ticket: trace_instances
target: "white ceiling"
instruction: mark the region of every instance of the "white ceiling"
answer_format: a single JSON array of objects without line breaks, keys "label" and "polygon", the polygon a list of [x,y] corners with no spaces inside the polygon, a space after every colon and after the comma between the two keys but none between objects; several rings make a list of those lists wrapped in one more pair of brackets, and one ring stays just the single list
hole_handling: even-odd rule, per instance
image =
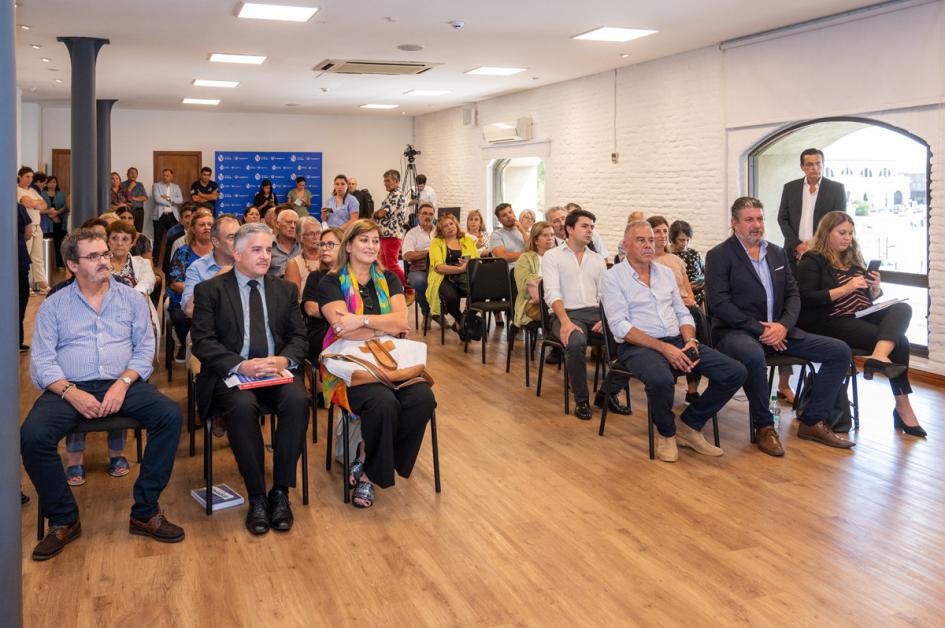
[{"label": "white ceiling", "polygon": [[[97,97],[118,99],[120,106],[165,109],[208,109],[180,103],[182,97],[221,98],[222,104],[213,110],[400,115],[418,115],[469,102],[583,76],[706,46],[729,39],[873,4],[876,0],[659,0],[472,0],[255,0],[259,1],[321,7],[312,20],[304,24],[236,19],[237,0],[19,0],[16,23],[31,25],[30,31],[16,30],[17,80],[26,101],[68,101],[71,70],[67,51],[57,35],[106,37],[112,42],[98,56]],[[400,77],[318,75],[310,68],[325,58],[439,62],[443,64],[420,76]],[[655,29],[660,33],[626,44],[571,40],[572,36],[603,25]],[[268,59],[261,67],[210,63],[209,52],[267,55]],[[466,76],[463,72],[481,65],[526,67],[527,72],[511,77]],[[236,89],[192,87],[194,78],[241,81]],[[448,89],[448,96],[416,97],[402,95],[409,89]],[[365,112],[357,106],[371,102],[400,104],[398,110]],[[420,52],[402,52],[395,47],[401,44],[421,44]],[[463,19],[466,27],[456,31],[446,22]],[[817,63],[800,55],[799,64]]]}]

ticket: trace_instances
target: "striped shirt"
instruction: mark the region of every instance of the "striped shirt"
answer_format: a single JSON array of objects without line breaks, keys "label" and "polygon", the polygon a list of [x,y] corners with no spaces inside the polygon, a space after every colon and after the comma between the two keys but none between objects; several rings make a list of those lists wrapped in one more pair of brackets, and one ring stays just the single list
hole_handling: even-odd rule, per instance
[{"label": "striped shirt", "polygon": [[[833,304],[829,317],[834,318],[846,316],[853,316],[856,312],[871,306],[872,300],[869,295],[869,288],[865,289],[858,289],[837,299]],[[843,270],[837,269],[838,286],[842,287],[857,276],[864,276],[863,270],[852,266],[849,270]]]},{"label": "striped shirt", "polygon": [[143,381],[152,374],[155,342],[147,298],[135,290],[111,279],[99,313],[94,310],[75,282],[47,297],[40,307],[36,317],[31,353],[30,372],[32,381],[39,389],[44,389],[54,382],[63,379],[75,382],[99,380],[115,380],[127,369],[135,371]]}]

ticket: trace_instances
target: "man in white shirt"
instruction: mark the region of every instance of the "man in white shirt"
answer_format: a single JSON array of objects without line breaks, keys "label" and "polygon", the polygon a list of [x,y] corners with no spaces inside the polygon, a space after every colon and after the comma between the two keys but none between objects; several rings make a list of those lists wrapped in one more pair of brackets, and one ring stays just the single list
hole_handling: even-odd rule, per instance
[{"label": "man in white shirt", "polygon": [[[598,289],[606,268],[604,258],[589,249],[596,216],[584,210],[576,210],[567,216],[565,227],[569,238],[564,245],[546,252],[542,259],[542,271],[545,301],[554,313],[551,332],[565,347],[565,361],[571,388],[575,398],[575,417],[588,421],[591,417],[586,369],[586,349],[589,343],[589,334],[594,334],[597,344],[602,344],[602,326],[598,305]],[[626,415],[631,413],[629,408],[619,403],[617,396],[626,381],[609,373],[595,397],[595,405],[601,408],[606,401],[610,411]]]},{"label": "man in white shirt", "polygon": [[434,207],[427,200],[420,203],[418,225],[407,232],[403,240],[402,253],[403,258],[408,264],[408,272],[407,277],[409,285],[415,292],[416,297],[425,321],[430,313],[430,307],[425,294],[427,286],[428,268],[429,268],[428,257],[433,235],[433,224],[435,213]]},{"label": "man in white shirt", "polygon": [[[673,272],[663,265],[652,263],[655,251],[653,231],[648,222],[639,220],[626,225],[623,246],[627,253],[626,259],[606,272],[600,288],[600,295],[610,329],[618,345],[618,359],[644,382],[649,414],[658,428],[656,455],[661,461],[674,462],[678,459],[677,441],[703,455],[721,456],[723,451],[705,440],[701,432],[706,422],[728,402],[745,380],[747,372],[743,365],[719,352],[699,344],[692,315],[682,301]],[[673,411],[676,374],[694,372],[707,376],[711,385],[681,414],[678,428]]]},{"label": "man in white shirt", "polygon": [[180,187],[173,180],[174,175],[171,169],[165,168],[162,172],[162,180],[153,184],[152,195],[154,202],[153,232],[154,238],[152,244],[160,250],[164,250],[163,240],[165,233],[179,221],[179,207],[184,201]]},{"label": "man in white shirt", "polygon": [[423,173],[416,176],[417,194],[417,199],[411,200],[410,204],[413,206],[421,206],[425,202],[429,202],[435,211],[437,205],[437,198],[435,190],[431,186],[427,184],[427,177]]},{"label": "man in white shirt", "polygon": [[[609,257],[609,252],[602,240],[599,234],[595,231],[591,242],[588,247],[593,251],[599,254],[606,259]],[[570,202],[565,207],[566,212],[570,214],[571,212],[582,209],[582,207],[576,203]]]}]

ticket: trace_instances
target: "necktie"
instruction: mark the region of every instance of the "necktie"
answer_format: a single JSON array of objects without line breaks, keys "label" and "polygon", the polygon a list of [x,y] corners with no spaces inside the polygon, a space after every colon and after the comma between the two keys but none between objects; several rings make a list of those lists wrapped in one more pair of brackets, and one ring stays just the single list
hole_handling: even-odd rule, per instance
[{"label": "necktie", "polygon": [[249,346],[248,359],[268,357],[268,347],[267,336],[265,328],[265,317],[261,295],[258,289],[259,284],[257,280],[251,280],[247,282],[250,287],[249,304]]}]

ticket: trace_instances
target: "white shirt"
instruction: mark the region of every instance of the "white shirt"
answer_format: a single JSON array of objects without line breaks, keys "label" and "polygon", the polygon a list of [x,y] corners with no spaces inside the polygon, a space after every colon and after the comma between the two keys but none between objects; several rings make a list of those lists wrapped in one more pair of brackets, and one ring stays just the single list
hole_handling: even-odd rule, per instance
[{"label": "white shirt", "polygon": [[435,210],[437,207],[437,198],[435,190],[428,184],[424,184],[424,188],[419,191],[418,198],[418,204],[428,200],[433,206]]},{"label": "white shirt", "polygon": [[821,182],[819,179],[812,194],[810,191],[810,186],[805,177],[803,182],[802,191],[802,209],[798,232],[798,236],[802,243],[809,240],[813,237],[814,229],[814,210]]},{"label": "white shirt", "polygon": [[[19,203],[23,197],[29,197],[31,200],[44,202],[42,198],[33,188],[22,188],[17,185],[17,202]],[[38,227],[41,223],[41,213],[38,208],[28,207],[26,209],[33,225]]]},{"label": "white shirt", "polygon": [[419,251],[428,251],[431,246],[433,229],[425,231],[419,224],[408,231],[403,240],[402,249],[403,253]]},{"label": "white shirt", "polygon": [[694,319],[682,301],[674,274],[670,269],[654,262],[650,262],[650,286],[643,283],[635,269],[626,260],[606,271],[600,287],[600,298],[605,310],[609,326],[617,342],[622,343],[629,332],[635,328],[656,339],[674,337],[680,334],[680,326],[686,324],[694,326]]},{"label": "white shirt", "polygon": [[599,285],[607,268],[603,257],[587,248],[579,263],[576,255],[566,244],[550,250],[544,254],[541,265],[545,300],[549,307],[556,301],[561,300],[566,310],[571,310],[598,306]]}]

